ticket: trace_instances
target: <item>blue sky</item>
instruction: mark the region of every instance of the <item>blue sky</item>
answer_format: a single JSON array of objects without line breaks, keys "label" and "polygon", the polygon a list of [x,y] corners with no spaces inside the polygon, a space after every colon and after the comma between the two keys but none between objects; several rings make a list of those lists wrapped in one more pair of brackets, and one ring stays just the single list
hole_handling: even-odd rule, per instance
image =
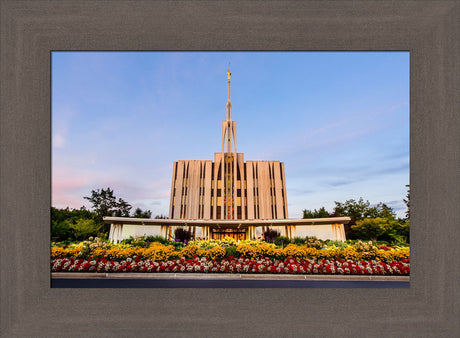
[{"label": "blue sky", "polygon": [[78,208],[91,205],[82,196],[89,196],[92,190],[111,187],[116,195],[136,207],[151,210],[153,215],[168,215],[172,165],[173,161],[190,159],[213,160],[213,153],[221,150],[221,121],[225,119],[227,92],[227,66],[231,62],[231,95],[233,118],[237,123],[237,151],[245,154],[245,160],[279,160],[285,164],[289,218],[301,218],[303,209],[317,209],[323,206],[332,211],[336,201],[364,198],[373,204],[384,202],[393,208],[401,218],[406,208],[403,202],[409,182],[409,52],[52,52],[52,206]]}]

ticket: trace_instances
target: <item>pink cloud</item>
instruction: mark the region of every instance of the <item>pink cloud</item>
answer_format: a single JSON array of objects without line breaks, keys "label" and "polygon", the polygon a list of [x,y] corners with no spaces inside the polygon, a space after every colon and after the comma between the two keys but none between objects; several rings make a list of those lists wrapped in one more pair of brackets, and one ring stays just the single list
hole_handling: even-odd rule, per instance
[{"label": "pink cloud", "polygon": [[53,166],[52,175],[52,205],[58,207],[63,207],[68,206],[72,208],[78,208],[85,204],[82,196],[79,192],[85,190],[91,180],[91,176],[87,173],[77,173],[72,168],[64,167],[59,167]]},{"label": "pink cloud", "polygon": [[118,173],[106,173],[86,171],[80,171],[73,167],[54,165],[52,175],[52,205],[56,207],[61,208],[68,206],[72,208],[79,208],[84,205],[89,208],[91,207],[88,201],[83,198],[83,196],[89,196],[92,190],[100,189],[109,187],[114,190],[116,197],[122,198],[129,203],[144,203],[148,205],[153,201],[169,198],[170,192],[170,184],[169,179],[163,180],[150,181],[147,184],[135,177],[126,179]]}]

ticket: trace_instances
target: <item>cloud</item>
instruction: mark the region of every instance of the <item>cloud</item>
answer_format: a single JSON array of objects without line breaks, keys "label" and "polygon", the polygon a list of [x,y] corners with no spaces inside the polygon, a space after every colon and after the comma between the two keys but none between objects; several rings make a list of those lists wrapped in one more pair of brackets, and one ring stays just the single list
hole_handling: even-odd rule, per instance
[{"label": "cloud", "polygon": [[60,207],[65,206],[76,208],[82,207],[83,197],[81,193],[88,185],[91,181],[91,176],[87,173],[80,173],[69,167],[63,166],[53,166],[52,171],[52,205]]},{"label": "cloud", "polygon": [[[304,152],[309,151],[310,158],[316,156],[313,152],[324,154],[326,152],[330,152],[334,147],[347,145],[351,143],[355,140],[366,135],[373,135],[381,133],[383,128],[388,127],[388,115],[398,112],[398,108],[407,106],[407,102],[403,102],[391,106],[371,107],[354,111],[343,111],[338,115],[344,117],[315,127],[301,129],[299,132],[281,136],[273,141],[269,146],[264,147],[265,151],[256,153],[257,157],[275,159],[284,158]],[[406,152],[397,154],[401,157],[408,154]],[[308,116],[311,112],[306,111],[304,115]]]},{"label": "cloud", "polygon": [[337,187],[347,185],[355,182],[359,180],[357,179],[342,179],[338,180],[328,181],[328,184],[333,187]]},{"label": "cloud", "polygon": [[53,135],[52,144],[53,147],[58,148],[63,148],[65,145],[66,141],[64,136],[60,134],[55,134],[57,135]]},{"label": "cloud", "polygon": [[150,181],[142,176],[131,174],[127,177],[123,172],[114,171],[110,172],[104,171],[96,171],[86,168],[88,167],[81,168],[69,165],[54,165],[52,171],[52,205],[56,207],[64,207],[79,208],[82,206],[91,207],[88,201],[83,198],[85,196],[90,196],[92,190],[105,189],[109,187],[114,190],[114,194],[117,198],[121,198],[132,205],[142,205],[142,209],[149,209],[157,213],[167,213],[169,208],[170,186],[170,178],[164,179],[158,178],[154,181]]}]

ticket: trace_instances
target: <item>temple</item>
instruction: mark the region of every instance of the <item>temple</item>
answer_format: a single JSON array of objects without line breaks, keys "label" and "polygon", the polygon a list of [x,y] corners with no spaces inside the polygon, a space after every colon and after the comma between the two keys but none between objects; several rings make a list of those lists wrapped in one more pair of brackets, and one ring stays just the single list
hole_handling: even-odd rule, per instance
[{"label": "temple", "polygon": [[228,236],[238,239],[260,238],[268,228],[273,229],[288,237],[314,235],[323,239],[346,240],[343,225],[349,222],[349,217],[288,220],[286,185],[284,163],[277,161],[244,161],[244,153],[237,153],[237,136],[236,123],[232,117],[232,104],[230,99],[231,73],[228,68],[227,75],[228,96],[226,106],[226,120],[222,122],[221,151],[214,153],[214,160],[180,160],[173,163],[169,219],[140,219],[117,217],[105,217],[104,222],[112,224],[109,237],[114,243],[129,236],[144,235],[161,235],[170,239],[174,239],[174,229],[178,227],[187,227],[194,237],[218,239]]}]

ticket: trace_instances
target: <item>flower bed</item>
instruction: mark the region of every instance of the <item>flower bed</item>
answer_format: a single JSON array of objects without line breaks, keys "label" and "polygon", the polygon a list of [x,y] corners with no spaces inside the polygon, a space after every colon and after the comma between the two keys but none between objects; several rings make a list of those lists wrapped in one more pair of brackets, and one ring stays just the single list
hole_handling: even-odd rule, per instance
[{"label": "flower bed", "polygon": [[373,260],[382,261],[388,263],[392,261],[399,261],[403,259],[409,259],[409,249],[392,250],[376,249],[365,251],[359,251],[353,247],[348,247],[343,249],[337,248],[320,249],[290,244],[284,248],[277,248],[266,243],[263,243],[257,246],[252,246],[245,244],[225,248],[217,246],[204,250],[193,244],[185,247],[179,251],[176,251],[173,246],[156,243],[152,243],[149,248],[133,247],[120,247],[116,246],[109,248],[101,248],[97,247],[93,249],[85,251],[83,247],[69,248],[67,249],[56,247],[51,248],[51,258],[81,258],[86,259],[90,257],[95,258],[105,258],[117,261],[135,257],[139,257],[156,261],[164,261],[181,258],[181,257],[192,258],[193,256],[204,257],[211,259],[228,257],[227,252],[232,252],[232,256],[256,259],[266,257],[273,259],[285,259],[291,257],[301,260],[312,259],[342,259],[358,261],[361,260]]},{"label": "flower bed", "polygon": [[148,260],[143,260],[139,258],[133,259],[129,258],[121,261],[117,261],[101,258],[90,260],[70,258],[58,258],[51,261],[52,272],[146,272],[207,273],[247,273],[278,274],[319,274],[352,275],[409,275],[410,271],[409,260],[395,261],[388,263],[373,260],[369,261],[357,261],[336,259],[315,261],[316,260],[300,260],[293,258],[282,260],[266,258],[262,259],[236,258],[232,257],[221,259],[209,259],[205,257],[189,259],[182,258],[175,260],[160,261]]},{"label": "flower bed", "polygon": [[158,242],[149,243],[144,247],[128,244],[114,245],[97,239],[93,241],[87,241],[66,248],[51,247],[51,268],[52,272],[69,271],[125,272],[212,272],[235,273],[294,273],[307,274],[410,275],[409,248],[377,246],[370,242],[364,243],[360,241],[354,244],[338,243],[339,247],[334,245],[319,247],[316,242],[306,241],[304,245],[289,244],[285,247],[278,247],[274,244],[261,241],[243,241],[237,242],[232,239],[226,239],[219,241],[194,241],[185,246],[176,247],[170,244],[162,244]]}]

